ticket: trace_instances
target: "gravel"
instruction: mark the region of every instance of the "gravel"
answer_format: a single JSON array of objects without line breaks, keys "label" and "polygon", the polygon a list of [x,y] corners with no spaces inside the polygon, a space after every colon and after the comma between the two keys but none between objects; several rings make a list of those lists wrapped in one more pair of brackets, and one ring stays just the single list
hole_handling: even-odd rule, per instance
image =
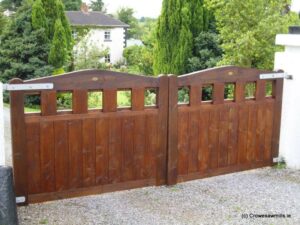
[{"label": "gravel", "polygon": [[[293,225],[300,224],[300,171],[281,169],[265,168],[255,170],[193,181],[179,184],[171,187],[151,187],[92,196],[57,201],[40,204],[35,204],[25,207],[18,207],[20,224],[62,224],[66,225],[99,224],[128,224],[132,225],[139,224],[145,225],[164,224],[235,224],[256,224],[265,225],[278,224],[289,224]],[[264,214],[289,214],[292,218],[249,218],[255,214],[259,215]],[[248,218],[243,219],[244,213]]]}]

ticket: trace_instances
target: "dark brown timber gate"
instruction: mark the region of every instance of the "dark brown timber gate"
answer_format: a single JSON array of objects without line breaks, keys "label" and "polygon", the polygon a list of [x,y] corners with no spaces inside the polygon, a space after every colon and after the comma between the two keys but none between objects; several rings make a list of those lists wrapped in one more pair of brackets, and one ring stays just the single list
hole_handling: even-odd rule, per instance
[{"label": "dark brown timber gate", "polygon": [[[272,95],[266,96],[266,80],[259,80],[259,75],[264,72],[254,69],[247,69],[229,66],[202,71],[178,77],[174,76],[146,77],[106,71],[81,71],[68,74],[25,81],[14,79],[10,84],[54,83],[54,89],[33,92],[11,91],[11,110],[14,178],[17,196],[26,196],[26,203],[30,203],[113,191],[153,185],[174,184],[178,182],[237,171],[272,165],[272,159],[278,156],[278,149],[283,79],[272,79]],[[24,114],[24,95],[39,94],[41,99],[41,113]],[[57,111],[57,94],[68,91],[72,93],[72,111]],[[103,109],[88,110],[88,93],[94,91],[103,91]],[[131,108],[121,109],[117,107],[117,90],[131,90]],[[154,88],[157,92],[157,105],[153,107],[145,107],[144,98],[145,89]],[[178,104],[178,89],[185,87],[189,92],[189,104]],[[247,83],[255,84],[255,97],[247,100],[244,93]],[[211,101],[202,101],[202,89],[210,84],[213,96]],[[233,100],[223,99],[227,83],[234,86]]]}]

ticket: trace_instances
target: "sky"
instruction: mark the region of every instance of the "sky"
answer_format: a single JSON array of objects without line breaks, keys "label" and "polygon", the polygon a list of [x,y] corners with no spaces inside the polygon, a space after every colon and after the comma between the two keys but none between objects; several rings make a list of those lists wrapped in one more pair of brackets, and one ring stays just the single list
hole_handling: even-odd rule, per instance
[{"label": "sky", "polygon": [[129,7],[134,9],[135,11],[135,17],[139,18],[144,16],[145,17],[150,17],[155,18],[159,16],[160,14],[162,4],[162,0],[104,0],[105,5],[107,9],[107,13],[111,13],[112,14],[116,12],[119,8],[124,7]]}]

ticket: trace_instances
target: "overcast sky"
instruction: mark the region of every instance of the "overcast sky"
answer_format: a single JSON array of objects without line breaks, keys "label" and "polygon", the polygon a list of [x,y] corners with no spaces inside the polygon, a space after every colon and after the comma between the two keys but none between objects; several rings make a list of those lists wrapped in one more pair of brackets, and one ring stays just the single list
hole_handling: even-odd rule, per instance
[{"label": "overcast sky", "polygon": [[135,16],[138,18],[143,17],[141,16],[155,18],[159,16],[160,14],[162,4],[162,0],[104,0],[105,5],[108,13],[115,13],[119,8],[124,7],[129,7],[134,9],[135,11]]}]

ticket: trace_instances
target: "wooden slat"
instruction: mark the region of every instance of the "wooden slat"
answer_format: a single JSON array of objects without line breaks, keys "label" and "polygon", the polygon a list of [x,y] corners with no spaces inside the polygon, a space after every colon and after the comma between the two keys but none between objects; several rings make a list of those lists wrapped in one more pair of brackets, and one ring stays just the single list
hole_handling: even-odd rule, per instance
[{"label": "wooden slat", "polygon": [[52,91],[53,90],[49,91],[42,91],[41,94],[41,112],[42,116],[56,115],[57,111],[57,96],[56,91]]},{"label": "wooden slat", "polygon": [[187,112],[180,112],[179,110],[178,115],[178,174],[182,175],[188,173],[188,165],[189,159],[188,155],[189,149],[189,113]]},{"label": "wooden slat", "polygon": [[236,105],[230,107],[229,116],[229,124],[228,151],[228,164],[231,165],[236,165],[238,160],[238,106]]},{"label": "wooden slat", "polygon": [[213,93],[213,104],[220,104],[224,103],[224,83],[220,83],[216,82],[218,83],[214,83],[213,90],[214,88]]},{"label": "wooden slat", "polygon": [[40,124],[40,135],[41,140],[40,142],[41,172],[41,188],[42,192],[54,192],[55,190],[55,152],[54,133],[54,129],[53,122],[45,122]]},{"label": "wooden slat", "polygon": [[108,172],[109,162],[109,132],[108,120],[106,119],[97,119],[96,124],[96,184],[98,185],[103,184],[107,184],[109,180],[108,181],[109,176]]},{"label": "wooden slat", "polygon": [[40,140],[40,128],[39,123],[32,123],[26,125],[26,134],[27,140],[26,138],[27,148],[27,158],[28,166],[28,173],[30,176],[30,182],[28,182],[28,190],[29,194],[33,194],[40,193],[41,189],[41,181],[40,160],[40,154],[39,150]]},{"label": "wooden slat", "polygon": [[238,129],[238,162],[239,164],[243,164],[247,163],[247,139],[248,121],[248,105],[247,105],[243,104],[245,105],[240,105],[238,111],[238,124],[239,122]]},{"label": "wooden slat", "polygon": [[157,163],[158,157],[157,159],[158,143],[158,130],[157,117],[150,115],[146,117],[146,128],[147,132],[146,137],[146,149],[144,161],[145,167],[145,172],[146,178],[152,178],[156,177],[157,180],[157,176],[156,171],[158,169],[157,167]]},{"label": "wooden slat", "polygon": [[78,114],[83,114],[88,112],[88,103],[87,90],[79,90],[77,89],[73,91],[73,113]]},{"label": "wooden slat", "polygon": [[272,142],[273,128],[274,110],[274,104],[272,103],[267,103],[266,105],[265,118],[266,116],[265,131],[265,142],[264,147],[265,145],[264,156],[264,160],[268,162],[272,163]]},{"label": "wooden slat", "polygon": [[[16,196],[25,196],[25,206],[28,202],[28,177],[27,166],[28,164],[26,160],[27,159],[26,138],[26,128],[24,119],[24,92],[20,91],[10,91],[10,109],[11,121],[12,143],[12,154],[13,166],[14,180],[15,190]],[[23,81],[19,79],[15,79],[11,81],[10,80],[10,84],[23,84]]]},{"label": "wooden slat", "polygon": [[167,184],[172,185],[177,183],[177,178],[179,171],[179,155],[181,151],[179,147],[180,143],[179,142],[179,138],[178,127],[180,123],[178,120],[179,119],[178,112],[178,94],[177,77],[173,75],[169,77],[169,82],[168,87],[169,85],[168,108],[168,153],[167,171],[168,169],[167,178]]},{"label": "wooden slat", "polygon": [[[168,165],[167,159],[168,151],[168,110],[169,87],[169,80],[167,76],[159,76],[158,103],[159,112],[158,116],[157,121],[159,135],[157,136],[156,161],[156,173],[157,185],[163,185],[167,183]],[[169,168],[172,168],[171,164]],[[173,171],[175,170],[170,170]]]},{"label": "wooden slat", "polygon": [[56,191],[60,191],[67,190],[69,186],[68,184],[69,170],[69,157],[68,152],[69,154],[68,147],[68,122],[64,121],[62,122],[54,122],[54,129],[55,151],[55,189]]},{"label": "wooden slat", "polygon": [[265,89],[266,81],[264,80],[257,80],[256,85],[256,97],[255,95],[256,101],[263,101],[265,98],[266,94]]},{"label": "wooden slat", "polygon": [[128,117],[130,118],[124,118],[122,121],[122,182],[133,180],[134,180],[134,153],[135,155],[134,148],[134,122],[133,118]]},{"label": "wooden slat", "polygon": [[245,82],[238,81],[236,82],[235,91],[235,100],[237,103],[241,103],[245,101]]},{"label": "wooden slat", "polygon": [[136,179],[142,179],[146,178],[145,173],[144,159],[144,155],[146,147],[146,123],[145,116],[141,115],[143,116],[139,116],[135,117],[134,128],[134,170]]},{"label": "wooden slat", "polygon": [[190,88],[190,106],[197,106],[201,104],[202,94],[202,85],[191,85]]},{"label": "wooden slat", "polygon": [[257,105],[255,104],[251,104],[249,107],[248,125],[247,140],[247,162],[251,162],[255,161],[256,143],[257,142],[256,138],[257,120]]},{"label": "wooden slat", "polygon": [[95,120],[91,119],[84,119],[82,122],[82,135],[83,139],[82,144],[83,164],[83,186],[88,187],[86,186],[91,186],[95,185],[95,172],[96,164],[95,166],[96,161],[95,150],[95,133],[96,135],[95,126]]},{"label": "wooden slat", "polygon": [[202,173],[208,169],[210,165],[209,161],[210,157],[209,138],[209,125],[210,111],[208,110],[201,110],[199,114],[199,142],[198,157],[200,172],[202,172]]},{"label": "wooden slat", "polygon": [[189,127],[190,133],[189,138],[188,165],[188,173],[192,173],[198,171],[198,147],[199,141],[198,143],[199,131],[199,125],[198,127],[199,119],[199,115],[197,111],[195,112],[190,112],[189,119]]},{"label": "wooden slat", "polygon": [[116,112],[117,110],[117,90],[115,89],[104,89],[103,94],[103,112]]},{"label": "wooden slat", "polygon": [[218,152],[219,144],[218,146],[219,138],[219,109],[215,107],[211,112],[210,118],[209,135],[209,140],[210,158],[210,168],[213,169],[217,168],[218,166]]},{"label": "wooden slat", "polygon": [[265,124],[266,120],[265,115],[265,107],[263,103],[258,105],[257,116],[257,121],[256,138],[257,142],[256,145],[256,161],[262,161],[264,157],[264,153],[265,145],[264,147],[265,141]]},{"label": "wooden slat", "polygon": [[69,188],[71,189],[75,189],[77,188],[82,187],[82,162],[83,164],[82,157],[82,124],[81,120],[75,120],[69,122],[68,140],[69,144]]},{"label": "wooden slat", "polygon": [[121,181],[121,168],[122,164],[121,133],[122,130],[121,125],[121,119],[117,117],[112,117],[114,118],[110,118],[109,123],[109,183],[117,183]]},{"label": "wooden slat", "polygon": [[219,137],[219,141],[218,156],[218,165],[219,167],[223,167],[227,166],[228,162],[228,141],[229,119],[229,107],[223,106],[220,112]]},{"label": "wooden slat", "polygon": [[144,110],[144,108],[145,90],[144,88],[133,88],[132,91],[132,110],[135,111],[139,111]]}]

